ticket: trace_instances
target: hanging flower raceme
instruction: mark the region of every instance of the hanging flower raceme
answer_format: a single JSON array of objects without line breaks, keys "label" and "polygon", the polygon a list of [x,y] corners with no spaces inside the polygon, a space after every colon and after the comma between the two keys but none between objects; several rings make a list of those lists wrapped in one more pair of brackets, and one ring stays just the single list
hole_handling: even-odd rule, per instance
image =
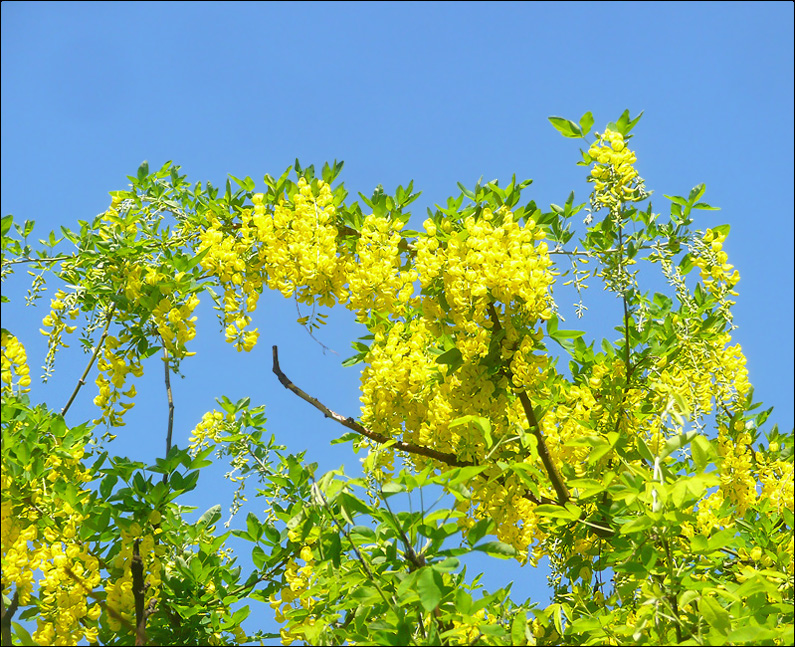
[{"label": "hanging flower raceme", "polygon": [[643,182],[633,165],[636,161],[636,154],[626,146],[623,134],[607,128],[589,148],[588,154],[594,163],[588,181],[595,183],[591,199],[593,211],[606,207],[612,211],[618,209],[622,203],[640,201],[646,198]]}]

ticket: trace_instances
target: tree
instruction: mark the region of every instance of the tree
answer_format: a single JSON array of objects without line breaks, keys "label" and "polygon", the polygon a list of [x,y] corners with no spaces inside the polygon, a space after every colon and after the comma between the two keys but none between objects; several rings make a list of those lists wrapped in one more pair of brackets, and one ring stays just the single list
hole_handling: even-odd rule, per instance
[{"label": "tree", "polygon": [[[274,637],[242,631],[249,602],[269,604],[282,625],[281,640],[321,644],[787,644],[793,631],[793,435],[762,428],[771,412],[754,403],[741,348],[731,343],[733,298],[739,277],[722,248],[729,226],[693,231],[693,211],[709,209],[699,184],[685,197],[672,195],[667,217],[654,212],[629,143],[638,120],[626,112],[587,142],[594,117],[549,120],[564,136],[587,141],[580,162],[593,186],[588,204],[574,205],[574,193],[547,212],[520,197],[531,181],[477,184],[429,214],[422,231],[407,231],[413,184],[351,203],[338,177],[343,163],[305,168],[298,163],[257,193],[254,180],[231,177],[223,193],[208,183],[192,186],[171,162],[152,173],[144,162],[126,191],[115,191],[108,211],[33,248],[27,241],[34,223],[2,218],[2,277],[21,265],[32,269],[31,303],[54,277],[68,286],[55,292],[42,329],[49,342],[44,375],[52,375],[56,353],[78,329],[89,360],[69,402],[60,410],[32,403],[26,351],[10,330],[2,330],[2,643],[232,644]],[[172,446],[170,420],[166,456],[149,467],[112,454],[114,434],[137,397],[131,376],[142,377],[144,358],[160,354],[170,403],[170,377],[188,369],[200,297],[213,298],[227,342],[247,352],[258,343],[251,315],[263,290],[276,290],[312,311],[298,320],[312,332],[324,321],[320,308],[345,305],[367,329],[346,365],[364,363],[359,420],[337,413],[290,381],[273,347],[273,372],[286,388],[345,427],[340,440],[366,452],[365,478],[349,478],[339,470],[323,474],[265,434],[264,407],[222,397],[192,433],[190,448]],[[268,513],[219,534],[220,504],[188,524],[180,497],[194,488],[212,456],[230,461],[239,484],[231,512],[240,511],[247,479],[254,477]],[[552,604],[512,600],[509,586],[490,593],[460,568],[460,556],[473,551],[526,563],[548,556],[552,565]],[[597,280],[617,299],[616,339],[587,344],[581,331],[563,329],[553,292],[571,284],[586,308],[587,280]],[[414,513],[393,509],[390,498],[433,485],[456,500],[449,509]],[[97,418],[69,427],[64,417],[95,367]],[[223,547],[232,535],[250,542],[254,571],[245,574]],[[585,231],[572,250],[576,214],[584,214]],[[38,623],[31,637],[17,619]]]}]

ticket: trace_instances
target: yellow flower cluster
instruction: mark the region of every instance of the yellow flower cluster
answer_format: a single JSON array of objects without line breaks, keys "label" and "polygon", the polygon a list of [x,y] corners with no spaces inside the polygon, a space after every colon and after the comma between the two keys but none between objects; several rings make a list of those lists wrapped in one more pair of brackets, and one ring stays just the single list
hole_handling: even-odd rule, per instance
[{"label": "yellow flower cluster", "polygon": [[18,376],[17,384],[19,393],[27,392],[31,382],[25,349],[21,342],[13,335],[3,329],[0,344],[2,350],[0,355],[2,383],[2,392],[4,396],[12,394],[14,389],[14,375]]},{"label": "yellow flower cluster", "polygon": [[[89,606],[85,590],[92,590],[101,583],[99,561],[80,544],[57,541],[39,551],[39,566],[44,573],[39,582],[40,601],[37,628],[32,636],[38,645],[76,645],[81,640],[97,642],[97,626],[89,627],[84,624],[85,618],[96,622],[102,610],[98,604]],[[65,534],[76,532],[73,525]]]},{"label": "yellow flower cluster", "polygon": [[[511,391],[537,386],[548,368],[548,357],[537,352],[541,331],[525,332],[552,315],[550,289],[554,278],[544,236],[531,219],[521,226],[510,211],[484,209],[479,218],[467,217],[460,231],[448,220],[439,227],[431,220],[425,221],[425,232],[415,244],[415,267],[426,294],[410,303],[420,307],[410,319],[373,328],[374,337],[361,378],[362,423],[374,432],[481,463],[497,444],[506,457],[521,451],[518,433],[528,425],[519,401],[511,397]],[[499,538],[523,551],[539,532],[531,503],[523,497],[525,487],[515,476],[499,483],[484,477],[475,480],[468,508],[469,519],[491,517],[496,521]],[[513,384],[506,375],[491,375],[483,362],[490,349],[494,329],[493,313],[506,333],[499,348],[503,365],[511,367]],[[455,371],[438,362],[438,337],[450,334],[462,361]],[[468,414],[489,420],[493,445],[488,445],[482,433],[471,424],[460,424],[455,421]],[[410,461],[420,469],[433,461],[411,455]],[[371,468],[383,469],[382,462],[374,460]],[[385,311],[395,313],[395,305]]]},{"label": "yellow flower cluster", "polygon": [[20,604],[24,605],[29,601],[34,583],[34,571],[39,565],[40,542],[35,542],[38,538],[37,526],[29,520],[17,518],[11,499],[7,495],[13,484],[12,477],[4,471],[0,477],[2,484],[3,498],[0,504],[0,545],[2,545],[2,591],[4,595],[9,591],[12,584],[16,586]]},{"label": "yellow flower cluster", "polygon": [[[372,431],[439,451],[456,455],[459,459],[482,463],[494,447],[488,447],[482,432],[470,423],[462,424],[454,422],[462,416],[471,415],[489,419],[493,444],[501,443],[500,450],[515,458],[520,449],[519,430],[526,429],[527,423],[520,402],[509,397],[510,380],[504,376],[489,376],[485,368],[474,361],[465,364],[452,373],[447,366],[438,364],[432,350],[435,339],[433,331],[435,324],[419,316],[405,324],[397,322],[387,332],[377,331],[362,376],[362,423]],[[460,504],[458,508],[468,512],[468,519],[462,520],[462,525],[471,526],[475,519],[490,517],[496,521],[499,538],[523,551],[534,538],[540,538],[532,503],[524,498],[525,487],[517,477],[511,476],[500,483],[485,475],[472,482],[472,500]],[[421,456],[412,455],[409,460],[419,469],[434,462]],[[384,471],[383,460],[374,460],[370,470]],[[547,365],[542,361],[532,363],[537,367]],[[542,369],[536,368],[539,376]]]},{"label": "yellow flower cluster", "polygon": [[734,266],[728,263],[728,254],[722,249],[726,238],[725,234],[708,228],[701,240],[696,239],[691,255],[694,265],[699,268],[701,278],[705,288],[716,297],[721,298],[727,294],[738,295],[733,289],[740,279],[739,273],[736,269],[732,272]]},{"label": "yellow flower cluster", "polygon": [[731,336],[727,333],[722,333],[705,340],[691,334],[688,328],[689,322],[685,320],[674,321],[682,350],[672,362],[658,361],[658,375],[654,385],[655,408],[660,412],[667,411],[672,406],[672,393],[677,396],[673,401],[681,400],[689,411],[678,411],[682,415],[689,415],[699,418],[711,413],[716,404],[730,406],[735,402],[741,402],[747,395],[750,389],[745,357],[739,344],[730,346]]},{"label": "yellow flower cluster", "polygon": [[66,316],[73,320],[77,318],[79,311],[72,305],[73,299],[69,299],[65,292],[58,290],[51,302],[51,310],[43,319],[42,323],[44,327],[39,331],[48,338],[48,351],[45,360],[46,376],[52,372],[55,356],[60,347],[69,347],[63,340],[63,332],[70,334],[76,330],[76,326],[68,326],[64,320]]},{"label": "yellow flower cluster", "polygon": [[213,443],[218,442],[221,433],[227,428],[229,423],[224,415],[218,411],[212,411],[204,414],[201,421],[197,425],[191,433],[189,441],[189,446],[191,454],[195,456],[199,451]]},{"label": "yellow flower cluster", "polygon": [[402,238],[398,232],[402,227],[402,223],[373,215],[368,215],[365,219],[356,244],[356,252],[358,263],[351,261],[345,263],[346,277],[349,285],[350,299],[348,308],[357,312],[360,321],[364,321],[371,311],[403,314],[399,304],[406,304],[410,301],[413,291],[413,283],[417,278],[416,270],[400,271],[401,263],[399,244]]},{"label": "yellow flower cluster", "polygon": [[435,339],[426,321],[420,317],[407,323],[397,322],[386,332],[378,331],[367,357],[367,365],[362,373],[361,380],[362,423],[376,433],[392,435],[400,432],[404,418],[408,427],[421,423],[423,412],[419,409],[413,417],[408,409],[413,405],[420,405],[425,399],[437,366],[429,350]]},{"label": "yellow flower cluster", "polygon": [[463,617],[461,619],[453,618],[451,623],[452,625],[449,635],[453,640],[454,644],[465,645],[469,645],[476,644],[479,638],[482,634],[479,628],[480,624],[488,624],[487,616],[485,608],[479,608],[474,614]]},{"label": "yellow flower cluster", "polygon": [[549,410],[540,422],[549,452],[556,465],[570,465],[574,467],[575,473],[578,477],[584,476],[584,471],[588,465],[587,459],[592,449],[590,445],[572,445],[571,441],[596,435],[609,430],[595,429],[586,422],[590,420],[599,420],[603,413],[603,407],[596,402],[602,387],[602,382],[608,375],[609,370],[613,378],[619,380],[623,366],[622,362],[614,362],[608,365],[595,364],[589,383],[574,385],[562,383],[562,389],[557,398],[558,403]]},{"label": "yellow flower cluster", "polygon": [[718,437],[718,452],[722,459],[720,466],[720,490],[724,499],[733,502],[740,516],[743,516],[748,508],[756,503],[757,497],[757,481],[753,463],[754,453],[751,447],[752,438],[750,434],[743,429],[743,424],[740,420],[736,425],[740,428],[736,432],[736,439],[732,439],[732,434],[724,427],[720,429]]},{"label": "yellow flower cluster", "polygon": [[[178,359],[195,354],[187,351],[186,344],[194,338],[196,333],[195,324],[197,317],[191,316],[194,310],[199,304],[199,299],[195,294],[191,294],[181,305],[166,297],[162,298],[152,312],[152,316],[159,335],[162,339],[165,347],[171,356]],[[178,274],[177,281],[181,278]]]},{"label": "yellow flower cluster", "polygon": [[[21,606],[30,603],[34,587],[38,587],[38,625],[33,637],[38,644],[73,645],[82,640],[96,642],[96,631],[85,624],[86,619],[95,620],[100,612],[99,606],[89,606],[85,592],[99,584],[99,563],[76,538],[86,518],[68,502],[61,499],[53,500],[54,486],[67,484],[78,487],[77,500],[85,504],[91,493],[83,487],[92,477],[81,467],[85,448],[79,444],[71,445],[68,453],[61,451],[52,434],[44,434],[34,446],[27,469],[34,475],[34,464],[40,476],[22,480],[13,478],[5,469],[0,477],[3,493],[0,524],[0,543],[2,547],[2,594],[8,596],[15,585]],[[11,439],[15,431],[13,425],[3,432]],[[41,570],[41,577],[34,573]]]},{"label": "yellow flower cluster", "polygon": [[257,343],[259,332],[245,330],[251,322],[249,314],[256,309],[258,298],[263,286],[278,290],[287,298],[294,296],[298,302],[331,306],[336,302],[345,303],[348,299],[345,269],[353,270],[355,265],[338,258],[337,229],[334,223],[336,210],[330,186],[319,179],[314,186],[301,177],[291,204],[282,199],[269,213],[263,194],[252,195],[253,209],[245,209],[240,214],[240,223],[226,227],[215,217],[209,227],[200,231],[197,253],[205,253],[201,264],[210,274],[217,277],[224,287],[223,310],[227,341],[234,344],[238,350],[251,350]]},{"label": "yellow flower cluster", "polygon": [[423,287],[428,287],[441,276],[452,322],[470,336],[480,337],[474,348],[478,354],[485,355],[487,342],[481,330],[488,317],[487,307],[494,300],[509,306],[511,312],[521,312],[529,320],[537,319],[546,320],[552,316],[549,288],[554,281],[547,245],[543,240],[544,234],[531,218],[522,226],[514,218],[512,212],[502,209],[495,213],[485,208],[478,220],[471,216],[465,219],[462,232],[450,236],[445,245],[433,242],[438,234],[436,225],[430,219],[424,223],[427,235],[418,237],[416,267]]},{"label": "yellow flower cluster", "polygon": [[597,210],[606,207],[613,211],[619,208],[621,203],[637,201],[644,199],[643,183],[633,165],[636,161],[636,154],[627,147],[622,134],[607,128],[590,147],[588,154],[595,163],[587,180],[594,183],[594,190],[591,197],[593,210]]},{"label": "yellow flower cluster", "polygon": [[[226,328],[226,341],[235,344],[237,350],[252,350],[258,338],[258,330],[247,331],[246,328],[250,322],[249,312],[253,312],[256,308],[263,281],[259,262],[252,258],[252,247],[256,242],[256,228],[252,227],[251,211],[245,210],[241,214],[240,228],[230,235],[226,235],[218,218],[214,219],[210,227],[200,233],[197,253],[207,252],[201,262],[206,271],[220,280],[224,288],[223,304],[224,324]],[[261,203],[262,195],[254,196],[255,206],[255,222],[260,216],[259,210],[265,210]]]},{"label": "yellow flower cluster", "polygon": [[757,469],[762,490],[759,498],[769,500],[774,510],[780,515],[785,508],[795,513],[795,475],[793,469],[793,463],[780,460],[771,460],[761,452],[757,452],[756,457]]},{"label": "yellow flower cluster", "polygon": [[334,223],[336,212],[331,186],[318,179],[315,191],[303,177],[298,180],[298,190],[291,205],[282,201],[274,207],[272,219],[257,211],[256,205],[263,200],[254,195],[255,211],[254,222],[258,240],[262,242],[258,255],[268,276],[268,287],[279,290],[286,298],[295,295],[299,303],[333,306],[336,300],[344,304],[348,297],[343,263],[339,262],[336,236],[338,231]]},{"label": "yellow flower cluster", "polygon": [[[119,346],[124,342],[129,341],[129,333],[123,332],[119,338],[112,335],[106,337],[101,355],[97,362],[98,374],[96,381],[99,392],[94,399],[94,404],[101,409],[102,414],[95,422],[99,424],[106,421],[112,427],[124,426],[123,415],[134,406],[133,398],[136,394],[135,386],[131,385],[126,391],[122,391],[126,383],[129,373],[140,378],[143,374],[143,369],[137,354],[134,349],[123,350]],[[130,398],[129,402],[121,401],[122,396]]]},{"label": "yellow flower cluster", "polygon": [[[299,558],[304,562],[304,566],[300,566],[295,558],[291,558],[286,565],[284,577],[285,581],[281,593],[281,598],[277,598],[275,594],[271,594],[269,601],[270,606],[274,609],[276,622],[284,623],[288,618],[296,602],[302,608],[311,610],[315,602],[307,593],[312,579],[314,564],[314,555],[311,546],[312,538],[300,548]],[[305,640],[305,633],[301,630],[301,626],[311,626],[315,624],[315,619],[310,616],[298,627],[283,627],[280,632],[282,644],[289,645],[296,640]]]}]

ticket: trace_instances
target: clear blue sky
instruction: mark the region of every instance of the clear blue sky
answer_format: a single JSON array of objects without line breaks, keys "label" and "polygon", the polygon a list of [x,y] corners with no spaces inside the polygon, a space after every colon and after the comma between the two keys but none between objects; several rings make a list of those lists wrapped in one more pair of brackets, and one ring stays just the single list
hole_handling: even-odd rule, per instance
[{"label": "clear blue sky", "polygon": [[[546,121],[550,114],[576,119],[590,109],[599,129],[628,107],[633,115],[645,110],[634,140],[640,173],[655,192],[654,211],[668,212],[663,193],[684,195],[700,181],[707,184],[705,199],[723,210],[697,213],[697,229],[727,223],[733,228],[725,248],[741,275],[734,336],[745,351],[757,398],[775,409],[772,417],[788,430],[793,426],[793,4],[789,2],[717,3],[255,3],[72,3],[2,2],[2,16],[2,213],[37,221],[38,236],[95,216],[109,205],[108,191],[123,189],[144,158],[153,168],[173,159],[191,179],[223,184],[227,174],[261,180],[264,173],[279,174],[298,157],[305,164],[344,159],[343,180],[352,196],[383,184],[388,192],[412,179],[423,192],[415,213],[457,194],[456,182],[472,186],[478,178],[508,180],[513,173],[536,181],[525,195],[541,204],[562,203],[573,188],[579,203],[588,199],[583,169],[575,166],[578,144],[562,138]],[[270,346],[279,344],[283,370],[298,384],[346,416],[358,413],[358,370],[339,367],[359,334],[348,312],[334,316],[320,338],[340,355],[327,354],[297,326],[294,305],[275,293],[262,300],[255,321],[261,332],[260,345],[250,355],[239,354],[224,343],[208,306],[201,311],[195,358],[184,365],[186,379],[176,381],[176,443],[185,446],[189,431],[221,394],[267,404],[270,432],[326,470],[344,463],[355,473],[358,461],[345,446],[327,444],[342,431],[283,389],[271,373]],[[149,463],[163,452],[166,411],[159,360],[152,360],[148,380],[138,380],[141,402],[129,415],[116,451]],[[18,308],[23,281],[14,279],[4,287],[18,305],[3,308],[3,325],[23,339],[33,366],[43,361],[44,345],[38,330],[43,313]],[[61,408],[85,363],[84,356],[65,354],[58,365],[55,380],[32,395]],[[516,595],[543,595],[543,576],[507,564],[489,573],[488,586],[516,578]],[[90,415],[91,383],[68,419],[75,424]],[[571,326],[586,330],[616,314],[591,308],[585,321]],[[209,487],[195,498],[203,510],[215,503],[220,489]]]}]

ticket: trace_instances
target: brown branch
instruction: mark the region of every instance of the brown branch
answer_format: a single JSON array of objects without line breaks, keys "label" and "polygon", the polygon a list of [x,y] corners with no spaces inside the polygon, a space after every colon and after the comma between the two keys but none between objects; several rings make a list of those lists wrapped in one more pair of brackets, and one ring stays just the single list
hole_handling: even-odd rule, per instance
[{"label": "brown branch", "polygon": [[[531,430],[537,441],[539,455],[558,498],[558,504],[562,506],[570,499],[570,494],[549,452],[538,420],[535,415],[531,401],[525,390],[517,392]],[[489,313],[493,323],[494,330],[498,331],[502,329],[497,312],[492,301],[489,306]]]},{"label": "brown branch", "polygon": [[85,380],[99,354],[102,347],[107,336],[112,319],[115,312],[115,303],[111,308],[107,316],[107,321],[96,347],[86,367],[68,401],[61,411],[61,416],[65,416],[83,385],[85,384]]},{"label": "brown branch", "polygon": [[140,540],[136,539],[133,546],[133,554],[131,566],[131,571],[133,583],[132,591],[134,596],[136,624],[136,631],[135,646],[146,645],[146,638],[145,629],[147,617],[144,612],[144,605],[146,588],[144,582],[144,567],[139,548]]},{"label": "brown branch", "polygon": [[[165,381],[168,405],[168,418],[166,444],[166,451],[165,458],[168,458],[172,444],[172,439],[174,415],[174,404],[170,381],[170,375],[168,361],[168,355],[164,343],[163,356],[165,372]],[[167,483],[168,478],[168,474],[164,473],[163,476],[163,484]]]},{"label": "brown branch", "polygon": [[[357,433],[366,437],[380,444],[384,444],[392,439],[367,429],[350,417],[347,418],[331,410],[315,398],[309,395],[292,383],[281,370],[279,365],[277,347],[273,345],[273,356],[274,362],[273,371],[284,386],[322,412],[325,416],[333,419]],[[397,440],[392,446],[408,453],[425,456],[455,467],[476,466],[475,462],[458,459],[455,455]],[[544,504],[553,504],[557,502],[544,496],[537,497],[528,490],[521,496],[537,505]],[[505,475],[500,475],[495,478],[500,483],[505,485]]]},{"label": "brown branch", "polygon": [[[383,444],[395,440],[382,434],[371,431],[350,417],[345,417],[333,411],[298,387],[284,374],[279,365],[277,346],[273,345],[273,371],[283,386],[297,395],[320,411],[327,417],[332,419],[355,432],[379,444]],[[392,446],[401,451],[434,459],[456,467],[471,466],[475,465],[474,462],[462,460],[453,454],[442,452],[426,447],[398,440],[393,442]]]},{"label": "brown branch", "polygon": [[525,391],[520,391],[518,395],[526,416],[530,425],[530,429],[537,440],[538,444],[538,452],[543,464],[555,490],[558,498],[558,504],[562,506],[570,499],[570,495],[564,482],[551,457],[538,421],[536,417],[529,397]]},{"label": "brown branch", "polygon": [[8,608],[5,608],[4,602],[0,598],[0,636],[2,636],[2,645],[12,645],[11,621],[18,608],[19,596],[18,586],[15,591],[10,604]]}]

